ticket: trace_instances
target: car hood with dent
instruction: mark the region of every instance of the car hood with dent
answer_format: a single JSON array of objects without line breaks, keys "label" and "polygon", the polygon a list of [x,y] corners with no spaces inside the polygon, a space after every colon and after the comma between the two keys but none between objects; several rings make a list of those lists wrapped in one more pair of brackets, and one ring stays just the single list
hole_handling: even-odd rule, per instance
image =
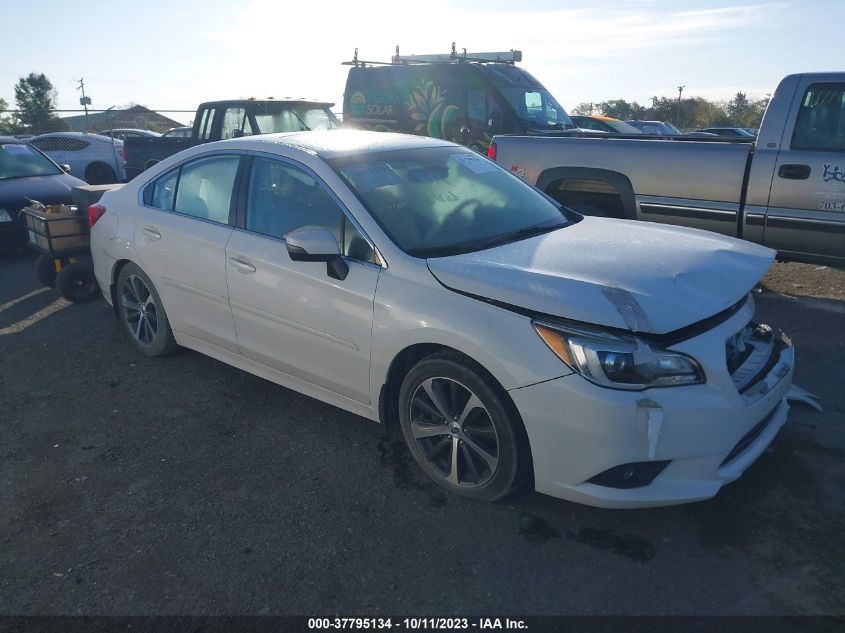
[{"label": "car hood with dent", "polygon": [[633,221],[586,217],[578,223],[532,238],[473,253],[428,259],[429,269],[442,284],[453,290],[552,316],[644,333],[665,334],[710,317],[734,305],[754,287],[772,264],[776,251],[752,243],[700,230]]}]

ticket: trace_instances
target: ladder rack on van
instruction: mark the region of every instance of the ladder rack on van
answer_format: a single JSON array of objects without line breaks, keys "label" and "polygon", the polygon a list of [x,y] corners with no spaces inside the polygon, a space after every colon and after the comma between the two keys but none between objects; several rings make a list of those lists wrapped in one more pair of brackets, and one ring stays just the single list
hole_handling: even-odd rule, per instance
[{"label": "ladder rack on van", "polygon": [[489,52],[467,53],[465,48],[461,54],[457,53],[455,44],[453,41],[451,53],[445,54],[410,55],[404,56],[400,55],[398,45],[396,49],[396,54],[392,57],[390,62],[370,61],[358,60],[358,49],[356,48],[353,60],[341,63],[345,65],[351,65],[357,67],[371,65],[400,65],[430,63],[461,63],[465,62],[488,63],[503,63],[512,65],[522,61],[522,52],[517,50],[497,52]]}]

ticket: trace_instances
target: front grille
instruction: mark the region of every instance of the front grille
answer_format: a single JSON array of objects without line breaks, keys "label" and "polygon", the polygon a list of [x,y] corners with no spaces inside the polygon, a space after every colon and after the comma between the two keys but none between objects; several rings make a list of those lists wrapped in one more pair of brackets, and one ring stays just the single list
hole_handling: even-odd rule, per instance
[{"label": "front grille", "polygon": [[[789,341],[782,334],[777,337],[768,325],[749,323],[746,327],[726,341],[726,363],[734,385],[745,401],[750,404],[766,393],[775,384],[768,380],[770,374],[780,362],[782,352],[789,347]],[[779,380],[783,374],[774,377]]]},{"label": "front grille", "polygon": [[779,404],[771,411],[747,433],[743,436],[726,457],[720,465],[720,468],[731,462],[736,458],[761,435],[774,416],[778,408]]}]

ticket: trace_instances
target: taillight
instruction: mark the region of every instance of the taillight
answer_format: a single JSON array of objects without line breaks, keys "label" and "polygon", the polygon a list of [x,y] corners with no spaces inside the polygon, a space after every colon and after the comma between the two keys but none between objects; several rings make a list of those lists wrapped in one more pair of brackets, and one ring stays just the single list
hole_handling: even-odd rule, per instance
[{"label": "taillight", "polygon": [[95,224],[102,216],[107,210],[103,205],[95,204],[88,207],[88,219],[89,227],[93,227]]},{"label": "taillight", "polygon": [[497,152],[496,142],[491,142],[488,148],[487,155],[488,158],[494,161],[496,160]]}]

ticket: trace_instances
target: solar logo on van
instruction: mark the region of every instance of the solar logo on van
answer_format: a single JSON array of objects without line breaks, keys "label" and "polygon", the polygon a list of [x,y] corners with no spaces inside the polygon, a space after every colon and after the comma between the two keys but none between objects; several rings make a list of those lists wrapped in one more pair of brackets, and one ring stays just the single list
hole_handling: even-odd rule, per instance
[{"label": "solar logo on van", "polygon": [[352,115],[386,116],[390,117],[396,115],[395,108],[396,96],[392,93],[388,92],[370,91],[355,91],[350,98],[350,110]]}]

